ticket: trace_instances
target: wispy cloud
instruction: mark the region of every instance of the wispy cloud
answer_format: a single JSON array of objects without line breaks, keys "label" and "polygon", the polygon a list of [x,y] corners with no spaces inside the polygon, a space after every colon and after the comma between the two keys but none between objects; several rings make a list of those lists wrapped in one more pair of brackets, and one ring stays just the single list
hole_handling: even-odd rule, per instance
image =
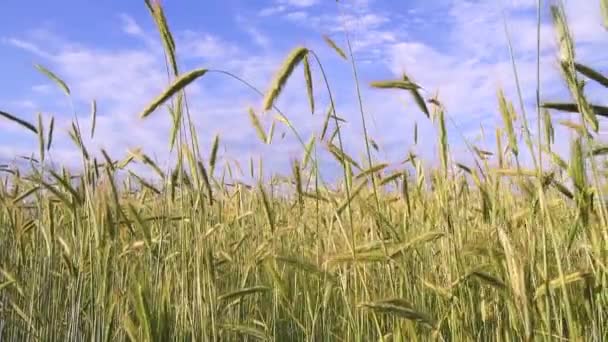
[{"label": "wispy cloud", "polygon": [[287,11],[287,6],[283,5],[272,5],[274,6],[267,7],[260,10],[259,10],[257,14],[262,17],[266,17],[275,15],[281,13],[283,13],[286,9]]},{"label": "wispy cloud", "polygon": [[[498,123],[496,90],[504,87],[510,99],[516,100],[515,85],[503,22],[505,15],[511,36],[526,108],[534,119],[534,93],[536,86],[536,41],[535,0],[511,0],[504,9],[499,2],[448,0],[433,2],[431,10],[423,5],[403,8],[403,13],[388,11],[382,2],[362,0],[329,5],[316,0],[275,0],[267,9],[250,9],[259,15],[245,20],[235,14],[239,34],[249,41],[234,38],[236,34],[183,26],[174,31],[181,70],[197,67],[219,68],[235,73],[264,91],[289,48],[274,42],[283,37],[263,25],[270,22],[297,28],[293,42],[302,41],[319,53],[326,68],[338,107],[339,114],[346,119],[344,140],[352,154],[362,151],[361,126],[351,66],[338,58],[323,42],[320,35],[328,34],[346,49],[345,32],[350,36],[363,90],[364,109],[371,122],[369,128],[374,139],[388,150],[381,157],[393,161],[404,156],[411,147],[413,126],[417,121],[421,140],[418,150],[434,158],[435,127],[419,113],[407,93],[373,90],[367,85],[373,80],[400,77],[404,71],[424,87],[424,96],[429,97],[437,93],[446,106],[450,120],[456,123],[463,132],[449,131],[454,150],[464,147],[459,134],[475,140],[480,126],[490,127]],[[95,98],[99,104],[97,139],[87,142],[96,148],[103,147],[120,156],[128,148],[142,146],[165,161],[168,154],[167,144],[170,119],[161,109],[148,120],[139,120],[138,111],[168,83],[165,63],[157,31],[144,29],[133,16],[122,13],[113,18],[129,41],[107,47],[90,42],[74,41],[49,31],[39,30],[2,39],[4,44],[32,54],[46,63],[69,83],[73,90],[79,119],[84,126],[88,125],[88,103]],[[238,82],[218,74],[209,74],[188,88],[189,109],[202,137],[203,149],[208,147],[215,133],[219,133],[230,156],[243,161],[251,154],[263,155],[273,165],[284,165],[302,153],[298,143],[282,124],[277,123],[278,135],[288,132],[284,142],[269,147],[259,143],[246,117],[246,107],[260,108],[260,97]],[[295,71],[278,102],[306,140],[320,125],[327,101],[327,95],[317,66],[313,64],[315,90],[318,100],[316,116],[310,116],[300,69]],[[608,60],[603,48],[607,38],[592,2],[579,2],[567,8],[580,59],[591,64]],[[567,95],[555,66],[556,53],[553,30],[545,7],[541,31],[541,82],[543,97],[562,98]],[[33,100],[16,101],[12,106],[26,110],[46,104],[56,92],[37,78],[30,89]],[[52,103],[60,127],[67,127],[71,119],[70,108]],[[71,143],[59,140],[57,156],[71,157]],[[273,118],[270,112],[262,116],[263,125],[268,128]],[[134,38],[144,44],[132,44]]]},{"label": "wispy cloud", "polygon": [[310,7],[316,5],[321,1],[319,0],[279,0],[279,3],[299,7]]},{"label": "wispy cloud", "polygon": [[3,39],[3,43],[11,45],[18,48],[26,51],[43,58],[48,58],[51,56],[41,49],[35,44],[21,39],[13,38]]},{"label": "wispy cloud", "polygon": [[237,45],[228,42],[214,35],[204,32],[197,32],[188,30],[180,33],[177,38],[178,53],[185,58],[222,59],[232,59],[235,55],[239,53],[239,49]]}]

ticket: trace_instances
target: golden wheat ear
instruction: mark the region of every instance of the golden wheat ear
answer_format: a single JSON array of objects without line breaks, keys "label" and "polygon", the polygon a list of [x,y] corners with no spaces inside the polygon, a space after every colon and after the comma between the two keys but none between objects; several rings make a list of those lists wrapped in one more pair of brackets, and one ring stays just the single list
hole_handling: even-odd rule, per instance
[{"label": "golden wheat ear", "polygon": [[263,109],[266,111],[270,110],[279,96],[293,71],[297,66],[305,57],[308,53],[309,50],[304,47],[297,47],[292,50],[275,76],[263,100]]},{"label": "golden wheat ear", "polygon": [[153,112],[161,105],[169,99],[178,92],[197,79],[201,77],[207,73],[208,69],[196,69],[184,74],[174,80],[170,86],[166,89],[143,110],[140,115],[141,118],[145,118]]}]

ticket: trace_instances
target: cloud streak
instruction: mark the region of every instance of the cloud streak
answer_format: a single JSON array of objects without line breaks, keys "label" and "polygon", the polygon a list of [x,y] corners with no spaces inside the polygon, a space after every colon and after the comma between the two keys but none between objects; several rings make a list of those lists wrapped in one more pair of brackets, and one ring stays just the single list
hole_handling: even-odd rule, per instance
[{"label": "cloud streak", "polygon": [[[498,122],[496,95],[497,88],[504,88],[510,99],[516,100],[515,84],[502,19],[505,14],[511,36],[526,108],[531,119],[535,117],[533,96],[536,86],[535,0],[511,0],[505,10],[495,3],[447,0],[434,3],[431,17],[415,6],[404,10],[407,15],[388,11],[373,1],[357,1],[339,6],[336,14],[318,9],[324,5],[315,0],[277,0],[267,9],[251,9],[260,16],[244,20],[242,14],[235,15],[236,22],[247,23],[240,33],[254,44],[247,44],[226,34],[193,27],[174,31],[181,70],[204,67],[227,70],[249,81],[263,91],[290,48],[277,47],[277,35],[264,27],[265,18],[272,18],[282,25],[296,25],[293,41],[303,40],[322,57],[338,104],[338,114],[346,119],[344,139],[349,152],[358,156],[363,149],[362,132],[351,67],[322,42],[321,34],[328,34],[346,49],[344,32],[349,33],[363,89],[363,107],[369,119],[371,136],[386,149],[378,158],[395,161],[403,158],[412,147],[432,161],[435,157],[435,127],[419,113],[407,93],[380,91],[368,88],[369,81],[399,77],[404,71],[424,87],[426,98],[437,93],[446,106],[450,120],[450,142],[455,152],[465,149],[461,134],[476,143],[492,146],[493,137],[484,141],[478,138],[480,125],[490,129]],[[166,86],[168,80],[163,54],[156,32],[144,30],[135,18],[123,13],[115,17],[124,35],[143,44],[122,43],[111,47],[97,47],[94,42],[71,41],[57,33],[38,31],[21,36],[4,37],[4,44],[29,53],[46,62],[69,83],[74,92],[75,108],[82,126],[88,127],[88,105],[93,98],[99,102],[97,138],[87,142],[95,151],[102,147],[120,156],[128,149],[141,146],[164,162],[170,159],[167,145],[170,117],[162,110],[143,122],[135,115]],[[246,163],[250,154],[262,156],[278,170],[286,171],[290,159],[301,155],[301,146],[282,124],[277,123],[277,140],[285,132],[287,138],[275,145],[265,146],[258,142],[246,115],[247,106],[259,107],[262,99],[241,84],[218,74],[210,74],[188,88],[189,109],[201,138],[202,150],[207,151],[215,133],[220,134],[229,157]],[[297,70],[278,102],[301,133],[304,140],[320,127],[328,99],[317,65],[313,65],[315,91],[319,102],[314,117],[309,113],[301,70]],[[588,3],[579,7],[568,8],[574,36],[580,47],[579,54],[584,61],[594,62],[607,59],[601,48],[607,39],[595,27],[601,24]],[[11,107],[25,111],[49,105],[49,112],[43,113],[48,120],[52,112],[64,134],[71,121],[71,110],[48,85],[37,80],[23,99],[14,100]],[[541,84],[544,97],[554,99],[568,96],[555,66],[556,51],[551,22],[544,16],[541,28]],[[73,145],[65,137],[57,141],[56,157],[72,158]],[[416,148],[412,146],[414,125],[418,125],[421,140]],[[267,129],[273,120],[272,113],[262,115],[262,121]],[[24,141],[20,149],[25,151],[33,145]],[[8,157],[11,152],[3,148],[0,157]],[[459,127],[460,133],[451,124],[452,120]]]}]

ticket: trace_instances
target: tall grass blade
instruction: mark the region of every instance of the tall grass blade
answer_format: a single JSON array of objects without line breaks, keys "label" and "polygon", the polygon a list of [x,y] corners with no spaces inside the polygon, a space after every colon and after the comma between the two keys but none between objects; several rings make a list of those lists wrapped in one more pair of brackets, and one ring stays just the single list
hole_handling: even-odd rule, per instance
[{"label": "tall grass blade", "polygon": [[38,135],[38,131],[36,127],[32,124],[26,121],[8,113],[3,111],[0,111],[0,116],[1,116],[20,125],[25,128]]},{"label": "tall grass blade", "polygon": [[592,80],[600,84],[605,87],[608,87],[608,78],[592,68],[583,64],[576,62],[574,64],[577,71]]},{"label": "tall grass blade", "polygon": [[[548,289],[553,290],[559,287],[573,284],[577,282],[590,280],[593,278],[593,274],[589,271],[577,271],[566,275],[562,278],[560,277],[553,279],[548,282]],[[535,289],[534,300],[538,300],[539,299],[547,294],[547,286],[544,284]]]},{"label": "tall grass blade", "polygon": [[[578,104],[570,103],[547,102],[542,104],[542,108],[552,109],[565,112],[576,113],[580,113],[579,109],[577,105]],[[596,115],[604,116],[608,117],[608,107],[604,106],[595,105],[591,105],[592,110],[594,111]]]}]

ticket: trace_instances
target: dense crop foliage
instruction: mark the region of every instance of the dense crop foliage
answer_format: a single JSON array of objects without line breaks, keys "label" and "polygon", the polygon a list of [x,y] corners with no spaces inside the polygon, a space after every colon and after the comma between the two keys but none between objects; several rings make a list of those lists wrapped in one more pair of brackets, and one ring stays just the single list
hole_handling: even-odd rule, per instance
[{"label": "dense crop foliage", "polygon": [[[601,145],[598,132],[608,109],[588,102],[583,82],[594,82],[608,87],[608,78],[591,67],[578,63],[566,20],[559,6],[551,8],[560,49],[559,66],[571,95],[570,102],[538,104],[538,129],[533,137],[524,114],[499,90],[496,106],[504,125],[496,130],[497,150],[488,151],[469,145],[475,164],[465,165],[452,161],[441,98],[431,98],[408,76],[371,83],[381,97],[405,91],[437,129],[439,167],[429,170],[414,154],[397,168],[376,159],[377,144],[365,134],[365,159],[359,160],[344,151],[340,119],[319,57],[308,47],[296,47],[278,69],[266,92],[258,91],[265,110],[273,113],[301,143],[303,157],[293,162],[291,177],[261,178],[257,185],[223,179],[234,171],[217,163],[221,137],[216,137],[211,151],[201,151],[187,108],[185,92],[191,82],[204,82],[207,73],[220,73],[252,87],[239,77],[216,69],[179,70],[172,35],[159,3],[146,2],[163,41],[171,83],[139,115],[161,115],[159,108],[168,107],[173,125],[170,144],[178,160],[172,170],[164,170],[142,151],[136,151],[117,161],[105,151],[94,153],[83,144],[82,134],[96,134],[82,131],[76,119],[69,134],[82,155],[82,170],[53,169],[44,161],[53,139],[53,122],[29,123],[8,112],[0,115],[36,135],[40,145],[26,170],[3,164],[0,191],[0,340],[109,341],[211,341],[218,340],[335,341],[608,340],[608,218],[604,196],[608,147]],[[322,129],[307,142],[275,103],[291,75],[304,71],[303,95],[314,112],[316,92],[327,90],[331,104]],[[565,160],[552,151],[553,138],[552,114],[556,111],[579,113],[578,120],[565,122],[573,131],[570,158]],[[324,183],[317,158],[320,149],[329,151],[341,168],[339,184]],[[263,127],[254,108],[249,110],[250,119],[263,143],[272,143],[274,128]],[[326,36],[327,43],[356,71],[350,45],[344,49]],[[70,87],[51,71],[41,66],[37,67],[70,97]],[[144,177],[128,169],[134,162],[150,168],[155,177]],[[328,89],[313,89],[312,70],[321,72]],[[519,159],[525,152],[532,158],[525,168]],[[96,106],[93,102],[90,115],[95,123]],[[360,115],[365,129],[365,112]]]}]

